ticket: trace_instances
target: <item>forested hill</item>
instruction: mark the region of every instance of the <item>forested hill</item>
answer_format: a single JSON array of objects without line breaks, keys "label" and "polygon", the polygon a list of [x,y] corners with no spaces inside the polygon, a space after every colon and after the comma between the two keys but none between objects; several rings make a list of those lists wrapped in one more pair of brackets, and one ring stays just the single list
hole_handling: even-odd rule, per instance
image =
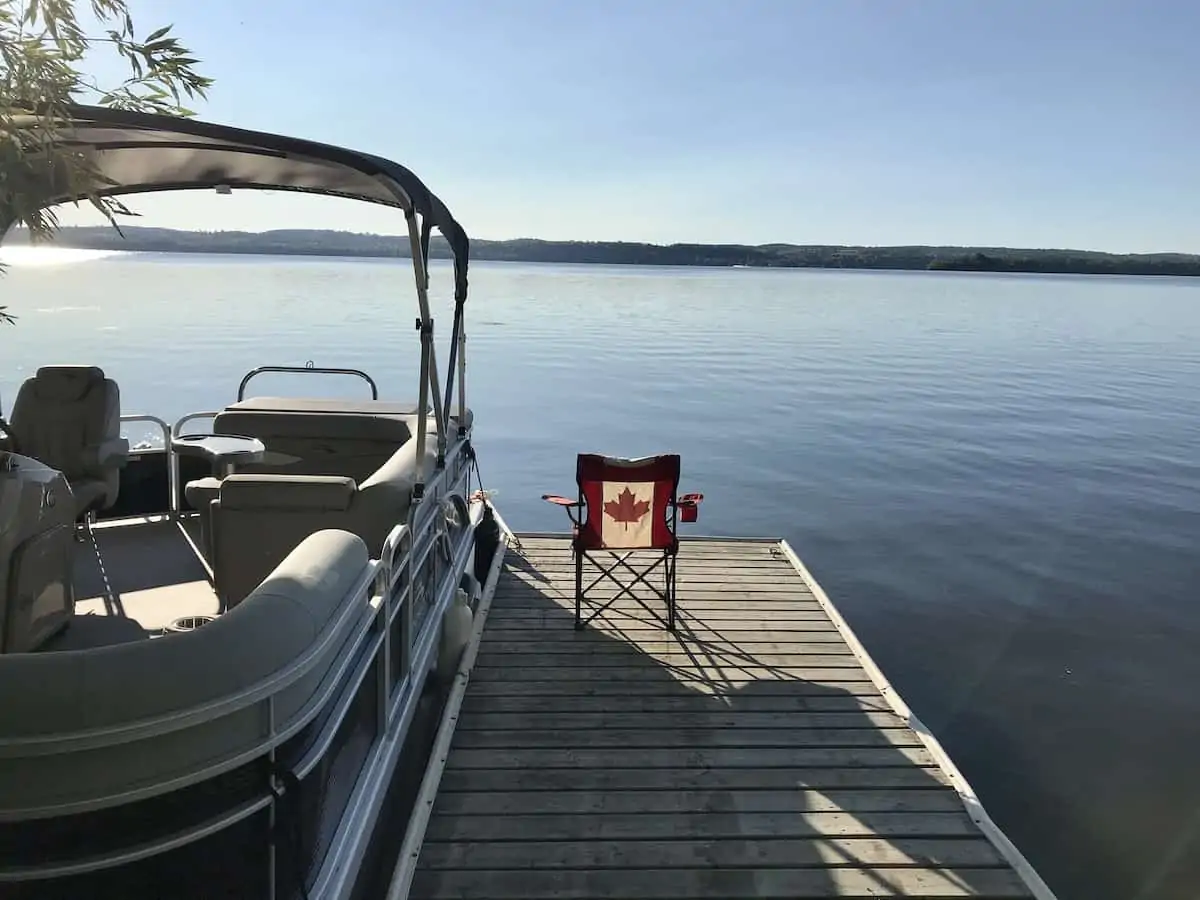
[{"label": "forested hill", "polygon": [[[1101,274],[1200,275],[1200,256],[1174,253],[1120,255],[1078,250],[913,246],[874,247],[774,244],[761,245],[695,244],[660,245],[626,242],[586,242],[521,239],[501,241],[472,240],[472,259],[541,262],[642,265],[791,267]],[[198,232],[123,226],[124,237],[109,227],[63,227],[55,243],[62,247],[135,251],[317,255],[377,257],[408,256],[408,241],[401,237],[322,230],[280,230],[264,232]],[[435,236],[430,253],[439,259],[449,256],[447,245]],[[24,233],[16,231],[6,239],[8,243],[26,243]]]}]

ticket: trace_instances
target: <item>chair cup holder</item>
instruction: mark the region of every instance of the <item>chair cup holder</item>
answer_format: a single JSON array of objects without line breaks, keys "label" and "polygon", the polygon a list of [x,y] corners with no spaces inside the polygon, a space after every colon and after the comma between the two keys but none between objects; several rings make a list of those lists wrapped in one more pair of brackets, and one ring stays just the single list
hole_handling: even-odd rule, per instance
[{"label": "chair cup holder", "polygon": [[703,494],[699,493],[689,493],[681,496],[677,502],[677,506],[680,516],[680,521],[684,523],[695,523],[698,519],[698,511],[700,503],[703,499]]}]

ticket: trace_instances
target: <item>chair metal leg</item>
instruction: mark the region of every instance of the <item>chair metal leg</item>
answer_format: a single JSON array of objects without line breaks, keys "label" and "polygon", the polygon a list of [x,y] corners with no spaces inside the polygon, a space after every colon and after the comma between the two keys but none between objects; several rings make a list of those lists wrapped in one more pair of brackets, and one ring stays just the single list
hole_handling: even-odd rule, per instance
[{"label": "chair metal leg", "polygon": [[[646,567],[639,570],[628,562],[630,552],[605,551],[614,558],[614,562],[603,565],[585,551],[579,549],[575,554],[576,570],[576,628],[583,628],[592,620],[603,613],[624,597],[629,597],[670,630],[674,630],[675,608],[675,574],[674,557],[670,554],[662,554]],[[597,601],[586,620],[581,615],[582,600],[592,589],[606,581],[612,582],[618,589],[615,595]],[[639,597],[635,592],[639,585],[653,593],[654,599],[667,605],[666,616],[661,615],[657,607],[651,607],[647,602],[649,598]],[[583,562],[585,558],[596,566],[601,572],[584,588],[582,577]],[[622,582],[615,574],[618,567],[624,567],[633,577],[627,582]],[[661,566],[664,575],[663,587],[651,583],[656,577],[655,570]]]},{"label": "chair metal leg", "polygon": [[576,630],[582,630],[583,626],[581,614],[581,608],[583,588],[582,586],[583,568],[583,559],[582,552],[576,548],[574,555],[575,565],[575,621],[574,626]]},{"label": "chair metal leg", "polygon": [[676,558],[673,554],[668,560],[667,566],[665,567],[666,579],[665,591],[667,599],[668,631],[674,632],[676,623],[676,572],[675,568]]}]

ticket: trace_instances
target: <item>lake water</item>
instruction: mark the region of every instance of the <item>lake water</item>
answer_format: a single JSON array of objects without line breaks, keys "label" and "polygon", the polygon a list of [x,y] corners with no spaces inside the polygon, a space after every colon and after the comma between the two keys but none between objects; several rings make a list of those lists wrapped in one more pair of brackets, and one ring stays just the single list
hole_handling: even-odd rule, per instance
[{"label": "lake water", "polygon": [[[700,532],[787,537],[835,600],[883,669],[964,770],[994,817],[1065,900],[1195,900],[1200,874],[1200,281],[804,271],[657,269],[484,263],[473,268],[468,386],[484,480],[514,529],[562,530],[566,518],[537,499],[543,492],[571,490],[574,454],[582,449],[631,455],[678,449],[684,457],[685,489],[705,492]],[[116,256],[74,265],[13,267],[0,282],[0,296],[21,318],[18,328],[0,331],[0,395],[10,404],[21,379],[43,362],[93,362],[119,381],[125,410],[174,417],[228,403],[245,371],[262,364],[356,366],[375,374],[385,396],[413,397],[417,348],[409,270],[401,261]],[[450,319],[448,268],[434,265],[443,365]],[[264,378],[252,393],[305,390],[306,384]]]}]

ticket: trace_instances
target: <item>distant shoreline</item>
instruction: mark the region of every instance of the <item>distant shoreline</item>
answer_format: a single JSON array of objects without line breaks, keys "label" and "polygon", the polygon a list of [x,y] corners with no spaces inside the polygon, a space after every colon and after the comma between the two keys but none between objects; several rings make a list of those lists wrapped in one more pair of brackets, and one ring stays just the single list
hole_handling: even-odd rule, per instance
[{"label": "distant shoreline", "polygon": [[[862,247],[858,246],[769,244],[765,245],[695,244],[660,245],[631,242],[589,242],[518,239],[501,241],[472,240],[471,259],[519,262],[666,266],[999,272],[1043,274],[1078,274],[1200,276],[1200,255],[1170,253],[1116,254],[1080,250],[931,246]],[[110,227],[63,227],[53,245],[63,248],[139,252],[284,255],[380,258],[408,258],[408,243],[403,237],[327,230],[282,230],[263,232],[199,232],[123,225],[124,238]],[[447,246],[436,236],[431,242],[431,257],[448,258]],[[29,244],[24,232],[14,232],[5,243],[15,245]]]}]

